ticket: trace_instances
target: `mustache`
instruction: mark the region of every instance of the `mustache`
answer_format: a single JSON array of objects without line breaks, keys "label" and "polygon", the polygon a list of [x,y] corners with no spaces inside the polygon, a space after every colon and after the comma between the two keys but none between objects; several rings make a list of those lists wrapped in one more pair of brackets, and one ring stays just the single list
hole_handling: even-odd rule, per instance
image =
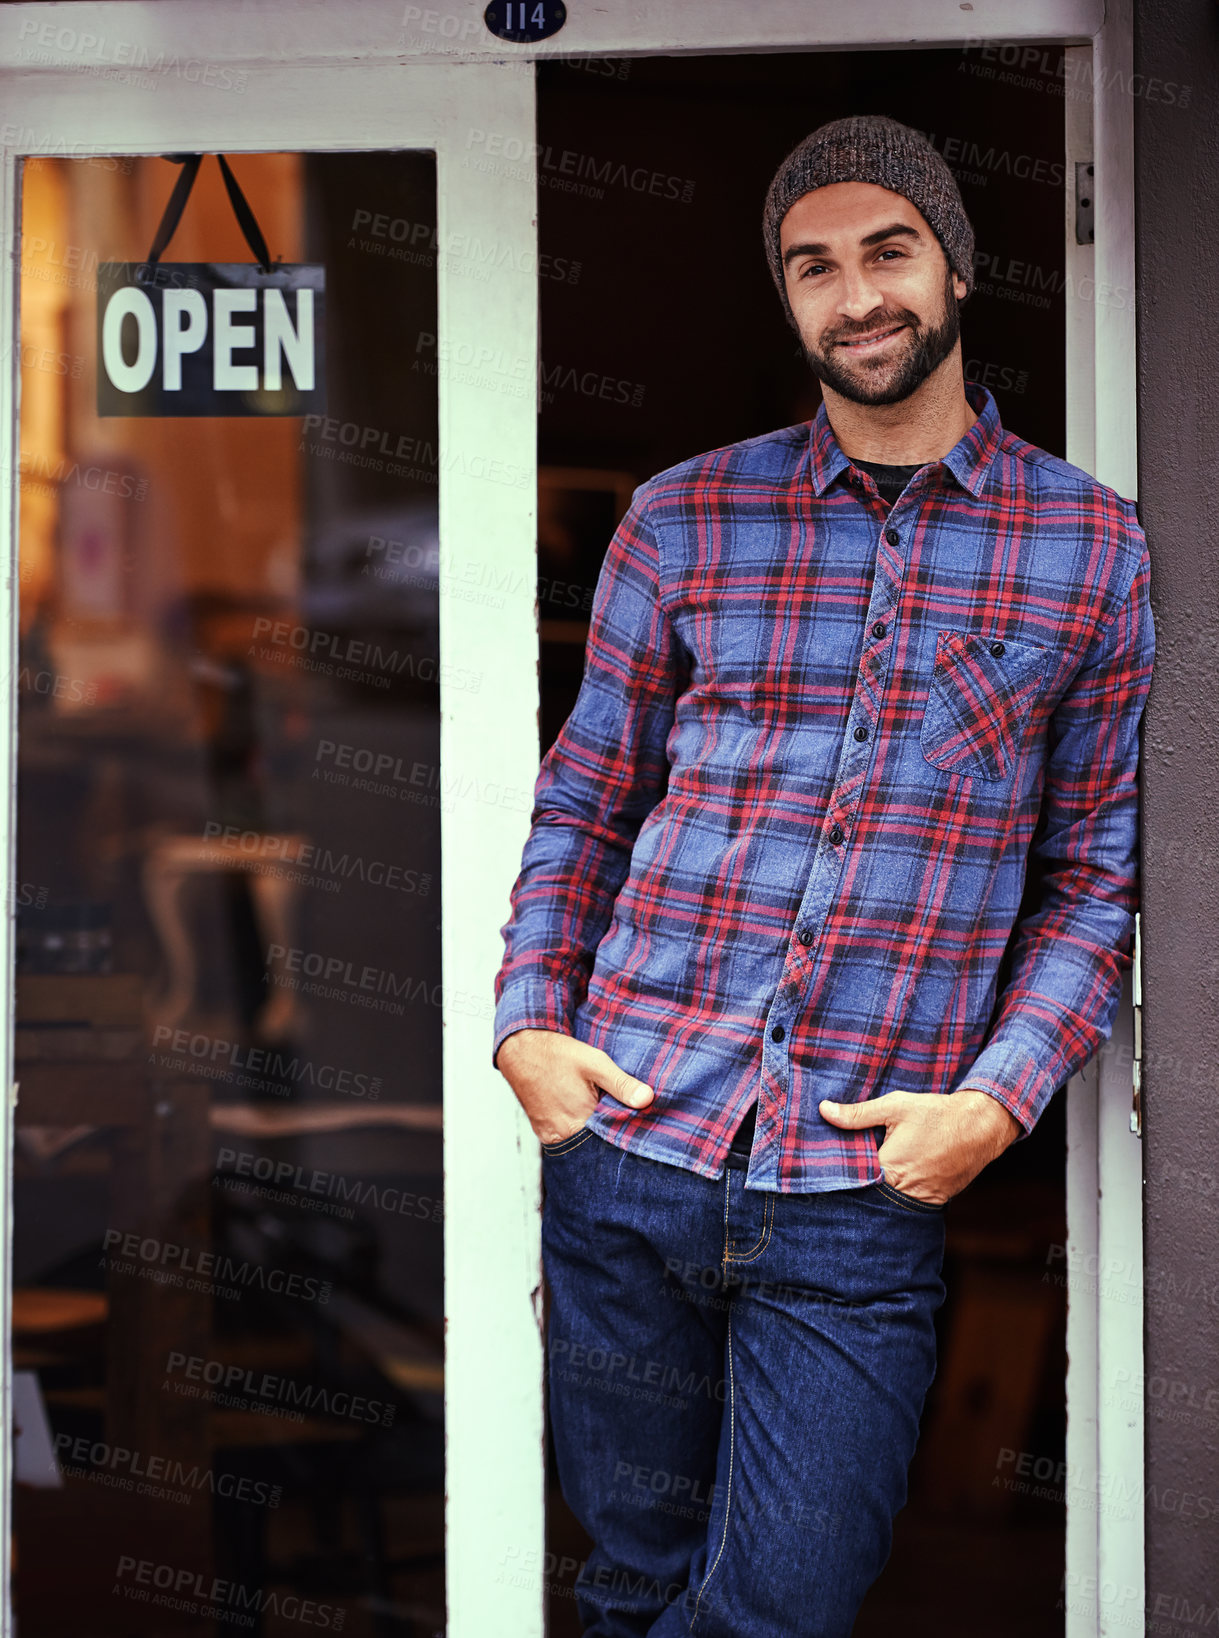
[{"label": "mustache", "polygon": [[830,346],[854,340],[866,335],[870,335],[899,326],[917,328],[918,321],[914,314],[907,312],[900,314],[882,315],[878,318],[850,329],[844,329],[822,336],[822,346]]}]

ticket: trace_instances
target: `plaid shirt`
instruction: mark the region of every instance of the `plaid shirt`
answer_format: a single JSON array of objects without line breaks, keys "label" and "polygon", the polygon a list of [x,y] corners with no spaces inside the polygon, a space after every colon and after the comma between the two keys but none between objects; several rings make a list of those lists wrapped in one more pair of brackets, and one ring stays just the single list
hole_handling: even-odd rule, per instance
[{"label": "plaid shirt", "polygon": [[604,1094],[587,1124],[612,1145],[718,1178],[734,1129],[756,1098],[758,1119],[745,1186],[798,1193],[854,1187],[879,1179],[880,1128],[843,1131],[822,1120],[818,1100],[861,1101],[895,1090],[943,1095],[968,1084],[998,1098],[1028,1134],[1053,1093],[1109,1038],[1130,953],[1136,897],[1138,728],[1155,654],[1147,546],[1133,505],[1077,468],[1004,430],[990,392],[966,386],[977,421],[944,459],[921,467],[891,510],[839,447],[826,415],[698,455],[641,484],[609,546],[595,590],[581,691],[563,730],[542,761],[496,983],[492,1049],[522,1026],[563,1031],[600,1048],[656,1092],[648,1108],[633,1111]]}]

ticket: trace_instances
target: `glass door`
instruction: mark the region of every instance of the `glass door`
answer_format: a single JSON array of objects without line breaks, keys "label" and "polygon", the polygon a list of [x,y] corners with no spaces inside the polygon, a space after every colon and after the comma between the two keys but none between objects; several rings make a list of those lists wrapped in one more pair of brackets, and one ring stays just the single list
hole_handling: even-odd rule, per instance
[{"label": "glass door", "polygon": [[[275,391],[254,327],[274,322],[249,303],[226,364],[251,376],[226,398],[215,382],[226,304],[242,277],[280,294],[249,257],[216,160],[205,161],[165,259],[146,259],[180,165],[160,157],[29,158],[22,195],[17,878],[16,1077],[12,1345],[21,1430],[16,1473],[16,1620],[29,1633],[280,1630],[283,1623],[425,1635],[444,1628],[444,1447],[439,705],[436,296],[434,154],[376,152],[241,154],[232,167],[275,260],[316,269],[309,301],[281,296],[291,342],[314,344],[310,382],[287,347]],[[157,326],[156,404],[132,388],[148,312]],[[398,224],[409,223],[417,249],[403,254]]]},{"label": "glass door", "polygon": [[[486,1098],[497,924],[486,911],[527,829],[529,793],[515,772],[536,755],[536,722],[518,708],[534,677],[536,187],[466,164],[475,127],[523,144],[532,130],[533,78],[486,65],[376,55],[348,68],[333,28],[283,8],[293,56],[249,29],[207,38],[214,15],[186,5],[124,47],[140,74],[80,73],[70,32],[0,60],[10,123],[0,161],[0,200],[22,252],[0,268],[11,301],[0,417],[11,438],[11,587],[0,642],[14,684],[4,752],[14,806],[0,824],[12,871],[4,1030],[17,1095],[11,1159],[11,1366],[16,1437],[0,1496],[12,1542],[9,1595],[23,1632],[372,1631],[412,1635],[540,1628],[541,1596],[498,1573],[541,1537],[541,1341],[530,1293],[537,1279],[537,1167],[512,1100]],[[505,392],[467,361],[479,347],[514,361]],[[184,209],[165,213],[192,156],[202,156]]]}]

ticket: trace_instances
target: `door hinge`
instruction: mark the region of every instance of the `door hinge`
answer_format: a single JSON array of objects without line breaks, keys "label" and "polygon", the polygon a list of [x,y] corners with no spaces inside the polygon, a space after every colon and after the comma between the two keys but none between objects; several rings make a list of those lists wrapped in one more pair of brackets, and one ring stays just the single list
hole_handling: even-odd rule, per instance
[{"label": "door hinge", "polygon": [[1137,1136],[1142,1137],[1141,1069],[1142,1057],[1142,1036],[1141,1013],[1142,1000],[1141,965],[1141,933],[1140,914],[1136,911],[1135,918],[1134,951],[1132,978],[1133,1000],[1133,1045],[1132,1068],[1133,1096],[1130,1123],[1131,1132]]},{"label": "door hinge", "polygon": [[1092,161],[1080,161],[1075,163],[1075,236],[1077,245],[1087,245],[1095,243],[1095,167]]}]

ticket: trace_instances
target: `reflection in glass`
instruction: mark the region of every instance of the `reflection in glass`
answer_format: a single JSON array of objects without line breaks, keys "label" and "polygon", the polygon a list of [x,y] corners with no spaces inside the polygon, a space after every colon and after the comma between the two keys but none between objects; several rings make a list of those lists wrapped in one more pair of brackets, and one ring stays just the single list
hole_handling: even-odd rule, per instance
[{"label": "reflection in glass", "polygon": [[[22,1635],[229,1631],[436,1634],[444,1629],[439,764],[435,377],[410,366],[436,325],[431,154],[239,155],[232,163],[276,259],[326,265],[326,414],[258,419],[97,416],[95,321],[97,264],[144,259],[177,170],[159,157],[26,161],[23,186],[17,1033],[14,1350],[18,1408],[15,1598]],[[210,160],[163,260],[246,261],[250,255]],[[424,225],[409,258],[355,224],[376,220]]]}]

